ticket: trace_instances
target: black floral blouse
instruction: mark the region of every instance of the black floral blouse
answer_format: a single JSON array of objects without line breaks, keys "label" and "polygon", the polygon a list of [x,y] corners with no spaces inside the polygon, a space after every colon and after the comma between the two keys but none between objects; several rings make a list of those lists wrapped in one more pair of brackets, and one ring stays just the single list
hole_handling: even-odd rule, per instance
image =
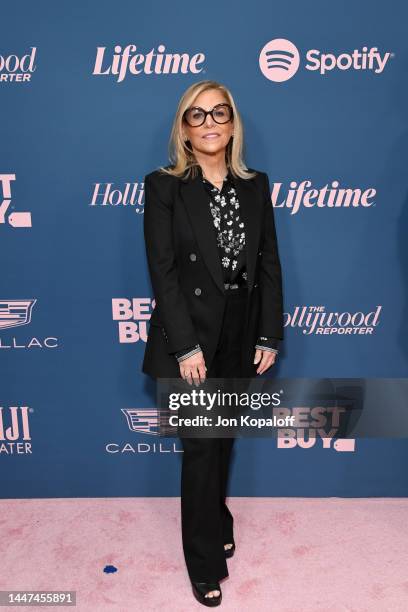
[{"label": "black floral blouse", "polygon": [[202,176],[202,181],[209,195],[209,204],[217,239],[217,244],[223,271],[224,283],[246,283],[247,275],[246,271],[245,236],[245,226],[243,221],[240,216],[240,207],[234,184],[230,175],[226,176],[221,191],[206,179]]},{"label": "black floral blouse", "polygon": [[[220,190],[205,178],[202,173],[201,166],[198,167],[200,177],[209,197],[209,207],[212,218],[217,240],[217,244],[225,283],[241,283],[246,284],[247,277],[246,264],[245,229],[245,225],[240,213],[240,207],[233,176],[229,170]],[[260,336],[254,348],[273,351],[277,353],[278,339]],[[179,362],[200,351],[202,347],[198,344],[174,353]]]}]

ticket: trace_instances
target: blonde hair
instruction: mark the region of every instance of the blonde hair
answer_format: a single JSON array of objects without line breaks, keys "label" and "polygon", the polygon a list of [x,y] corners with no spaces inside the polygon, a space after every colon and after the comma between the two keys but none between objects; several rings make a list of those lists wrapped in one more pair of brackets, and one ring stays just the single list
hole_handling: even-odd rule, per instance
[{"label": "blonde hair", "polygon": [[198,163],[192,150],[190,140],[184,141],[182,134],[183,114],[194,102],[198,95],[205,91],[214,89],[220,91],[233,110],[234,134],[230,139],[226,148],[226,164],[233,176],[248,179],[253,178],[258,173],[249,171],[243,160],[243,126],[241,118],[231,93],[227,87],[213,80],[205,80],[193,84],[187,89],[180,99],[172,127],[169,144],[169,158],[173,167],[159,167],[160,171],[174,176],[186,178],[195,178],[198,174]]}]

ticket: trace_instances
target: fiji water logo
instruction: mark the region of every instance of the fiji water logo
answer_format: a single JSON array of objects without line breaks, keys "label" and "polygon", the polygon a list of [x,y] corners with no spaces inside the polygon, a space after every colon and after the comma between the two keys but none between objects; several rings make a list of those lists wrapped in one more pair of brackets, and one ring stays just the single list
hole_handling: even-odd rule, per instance
[{"label": "fiji water logo", "polygon": [[18,440],[31,440],[31,437],[29,425],[29,407],[10,406],[8,409],[0,406],[0,442],[9,441],[15,442]]},{"label": "fiji water logo", "polygon": [[112,56],[106,47],[98,47],[97,50],[94,68],[92,74],[99,76],[115,76],[117,82],[122,82],[128,74],[135,75],[189,74],[199,74],[204,69],[201,65],[205,60],[205,54],[200,52],[193,55],[186,53],[170,53],[166,52],[166,48],[164,44],[159,44],[156,51],[154,48],[146,53],[138,52],[136,44],[130,44],[123,48],[119,45],[115,45]]},{"label": "fiji water logo", "polygon": [[30,212],[10,212],[13,210],[12,201],[12,181],[16,180],[16,174],[0,174],[0,225],[7,224],[15,228],[17,227],[21,228],[32,227],[31,214]]},{"label": "fiji water logo", "polygon": [[[389,59],[393,54],[389,52],[381,54],[376,46],[369,48],[365,45],[361,50],[355,49],[351,52],[344,52],[337,54],[331,52],[327,53],[316,49],[311,49],[306,52],[306,58],[305,69],[311,71],[318,71],[320,75],[325,75],[334,70],[369,70],[377,74],[382,73]],[[296,46],[290,41],[286,39],[273,39],[264,45],[259,56],[259,62],[260,70],[267,79],[276,82],[285,82],[294,76],[300,67],[300,55]]]},{"label": "fiji water logo", "polygon": [[32,448],[30,428],[30,417],[29,413],[34,410],[26,406],[22,407],[18,406],[14,406],[6,407],[0,406],[0,456],[5,455],[13,455],[32,454]]}]

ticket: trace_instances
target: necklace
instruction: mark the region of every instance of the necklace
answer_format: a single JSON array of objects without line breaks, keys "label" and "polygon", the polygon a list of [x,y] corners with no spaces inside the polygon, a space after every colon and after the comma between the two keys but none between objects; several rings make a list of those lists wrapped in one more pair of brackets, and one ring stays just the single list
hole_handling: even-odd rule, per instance
[{"label": "necklace", "polygon": [[205,178],[210,182],[214,184],[215,183],[221,182],[223,183],[228,173],[223,177],[215,179],[210,179],[202,170],[203,174],[204,178]]}]

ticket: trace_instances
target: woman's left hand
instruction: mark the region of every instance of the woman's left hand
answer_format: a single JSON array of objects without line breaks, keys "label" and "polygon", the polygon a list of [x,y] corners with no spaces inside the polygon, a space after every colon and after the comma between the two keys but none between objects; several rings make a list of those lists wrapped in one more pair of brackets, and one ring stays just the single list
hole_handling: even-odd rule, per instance
[{"label": "woman's left hand", "polygon": [[256,371],[257,374],[261,374],[265,372],[269,367],[275,363],[276,357],[277,354],[275,352],[266,350],[256,349],[255,354],[254,360],[254,364],[260,362],[258,367]]}]

